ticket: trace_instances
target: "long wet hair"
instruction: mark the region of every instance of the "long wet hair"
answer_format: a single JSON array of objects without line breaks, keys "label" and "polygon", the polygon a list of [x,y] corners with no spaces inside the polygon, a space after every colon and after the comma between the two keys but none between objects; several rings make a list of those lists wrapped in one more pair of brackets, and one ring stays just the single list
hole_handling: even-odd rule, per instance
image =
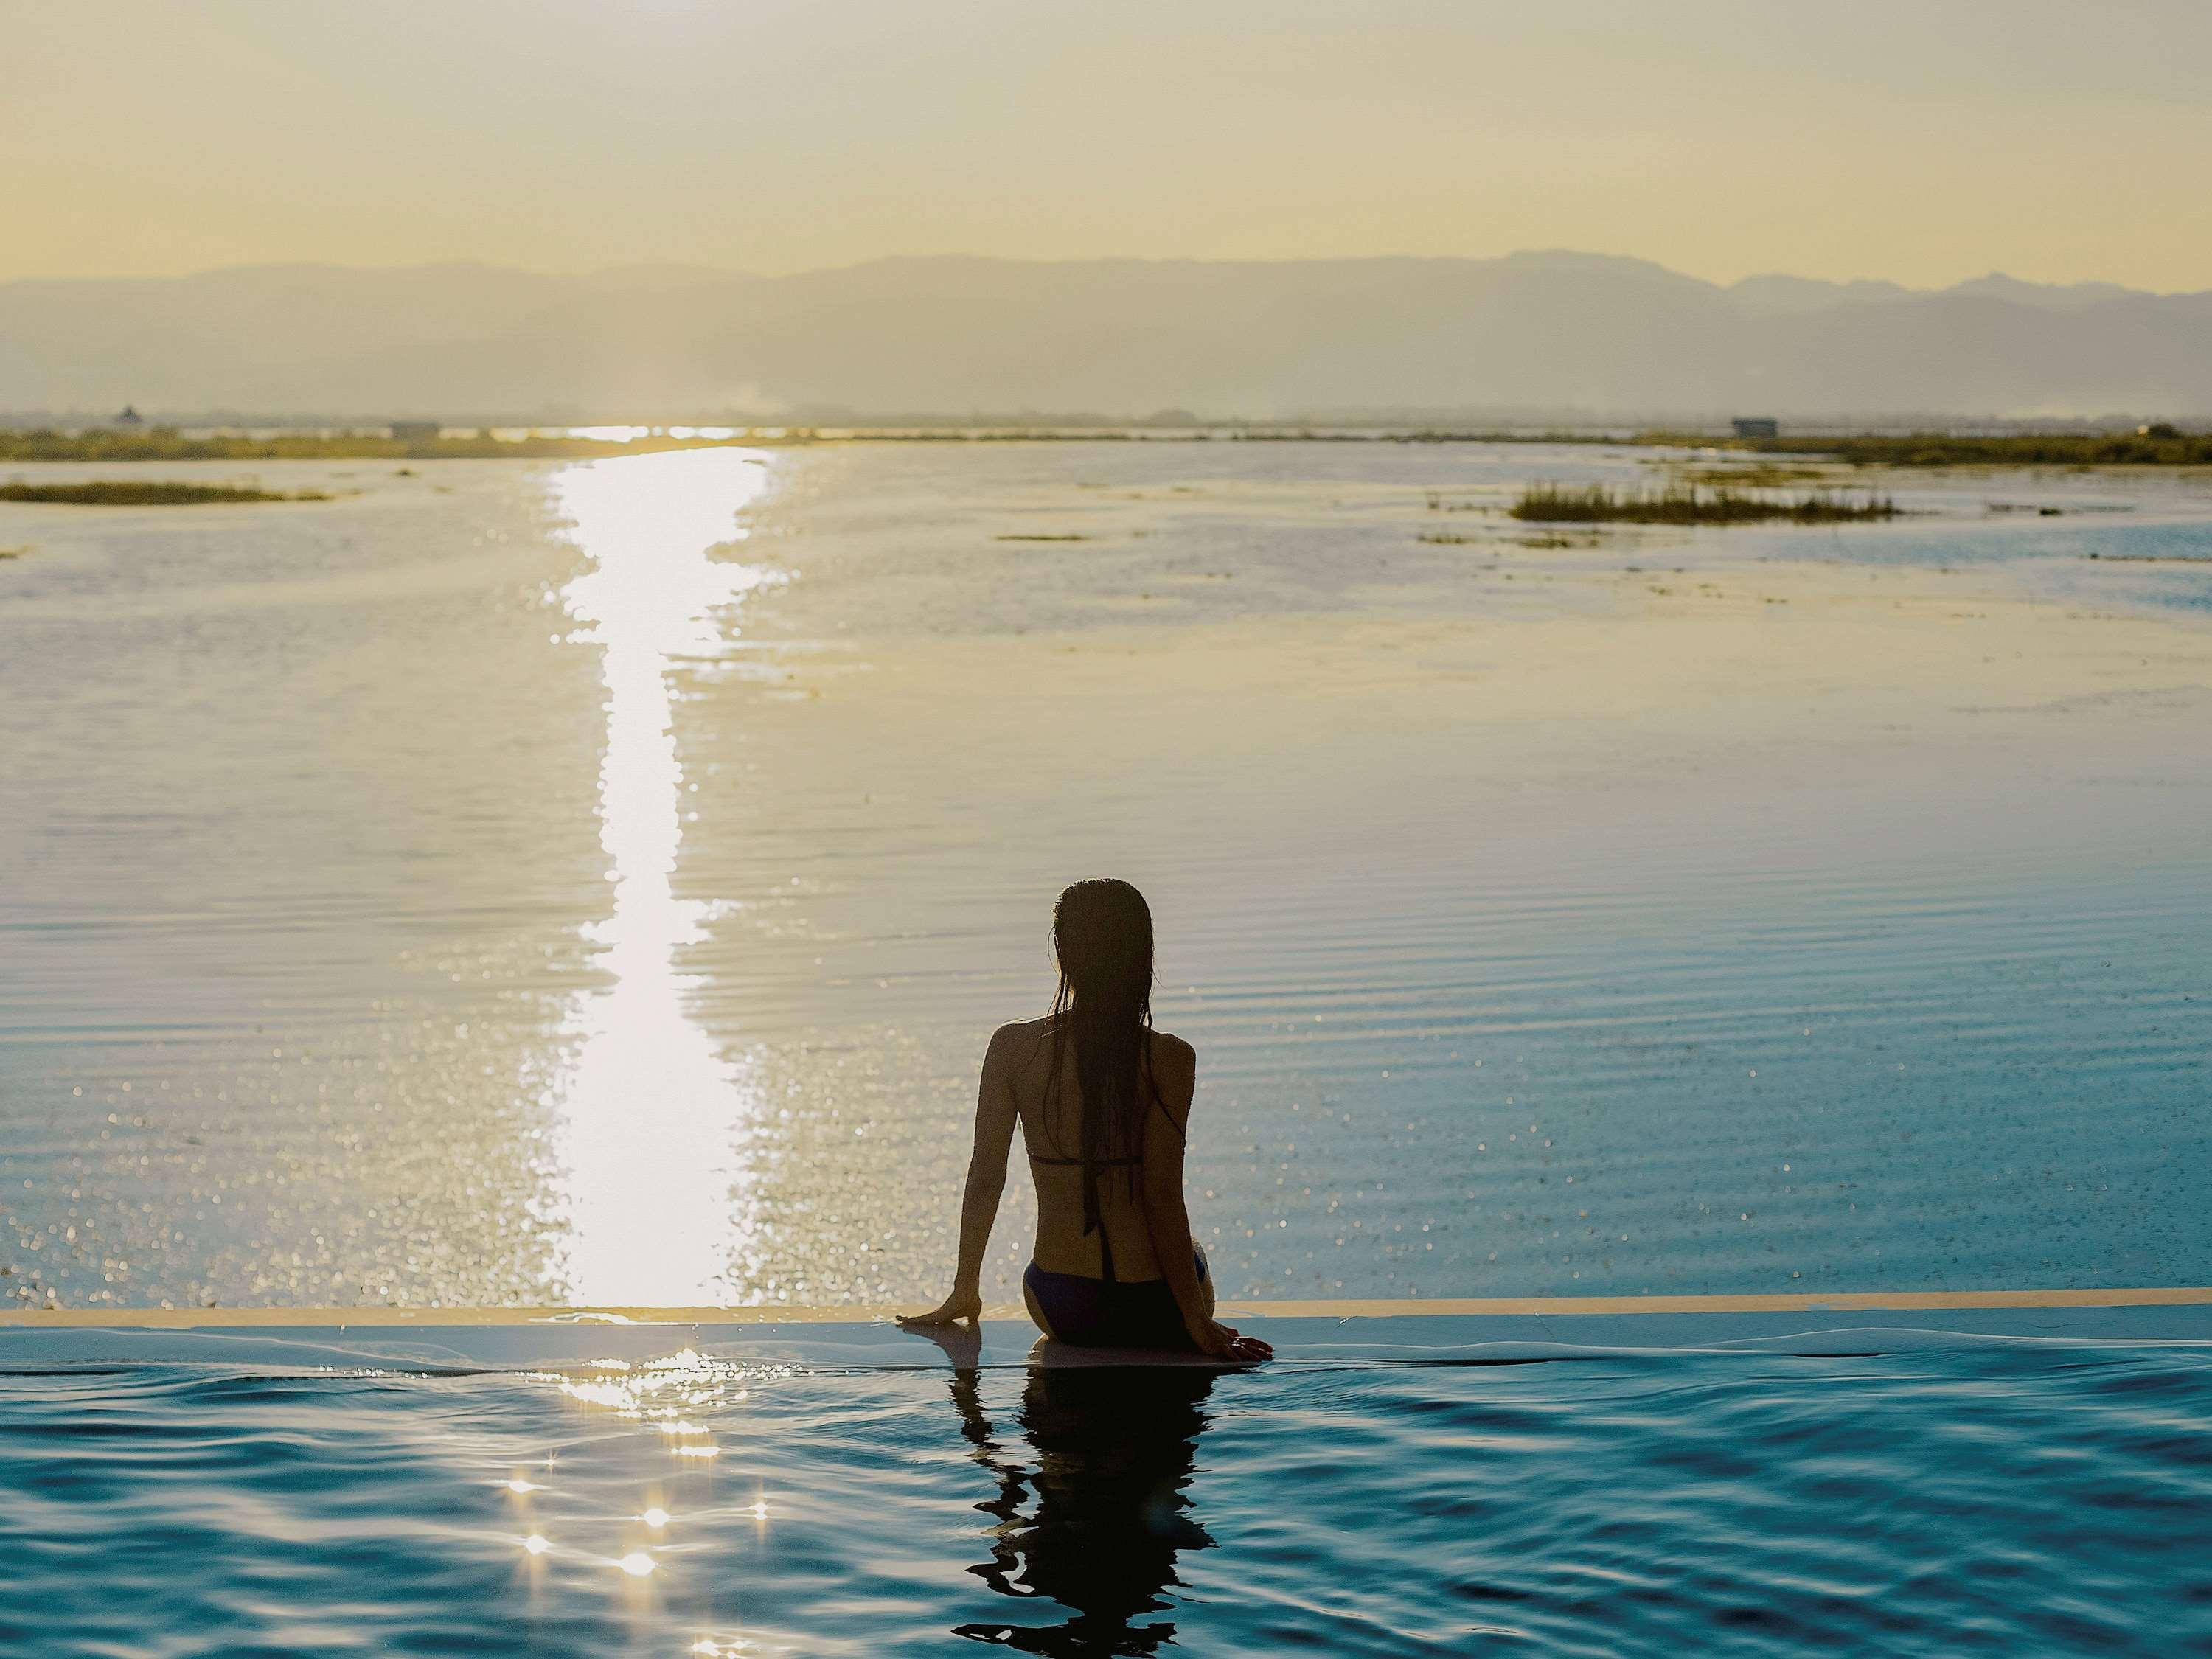
[{"label": "long wet hair", "polygon": [[[1046,1123],[1050,1126],[1066,1054],[1072,1044],[1079,1095],[1086,1234],[1097,1225],[1097,1166],[1108,1160],[1141,1158],[1146,1116],[1157,1092],[1151,1066],[1151,995],[1153,981],[1154,939],[1151,912],[1140,892],[1127,882],[1111,878],[1079,881],[1061,892],[1053,911],[1053,937],[1060,974],[1054,1004],[1052,1065],[1046,1095]],[[1133,1193],[1137,1170],[1133,1162],[1126,1166]]]}]

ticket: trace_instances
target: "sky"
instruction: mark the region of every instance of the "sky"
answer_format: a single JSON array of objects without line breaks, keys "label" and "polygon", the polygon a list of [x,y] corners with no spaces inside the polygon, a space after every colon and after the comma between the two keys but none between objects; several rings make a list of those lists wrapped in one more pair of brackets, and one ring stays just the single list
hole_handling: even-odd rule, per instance
[{"label": "sky", "polygon": [[559,272],[671,262],[772,274],[906,254],[1279,259],[1398,254],[1484,257],[1544,247],[1636,255],[1714,281],[1770,271],[1938,286],[1998,270],[2034,281],[2108,280],[2162,291],[2212,289],[2212,8],[2197,0],[1911,0],[1496,3],[1468,0],[0,0],[0,277],[172,275],[236,264],[303,261],[387,266],[465,258]]}]

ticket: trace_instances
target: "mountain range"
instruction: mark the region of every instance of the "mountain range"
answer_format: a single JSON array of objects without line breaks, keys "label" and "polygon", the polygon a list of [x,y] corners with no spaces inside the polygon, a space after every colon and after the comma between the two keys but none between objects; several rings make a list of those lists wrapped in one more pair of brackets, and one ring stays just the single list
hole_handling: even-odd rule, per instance
[{"label": "mountain range", "polygon": [[2157,295],[2100,283],[2046,287],[1996,274],[1940,290],[1765,275],[1721,286],[1631,258],[1534,252],[1488,259],[1390,258],[1289,262],[905,258],[772,277],[680,266],[636,266],[574,277],[465,263],[390,270],[273,264],[164,278],[0,283],[0,411],[106,414],[128,403],[150,413],[529,419],[889,418],[901,415],[1082,411],[1133,419],[1170,407],[1225,419],[1519,410],[1626,416],[1753,413],[1831,418],[1897,410],[2029,417],[2212,413],[2212,292]]}]

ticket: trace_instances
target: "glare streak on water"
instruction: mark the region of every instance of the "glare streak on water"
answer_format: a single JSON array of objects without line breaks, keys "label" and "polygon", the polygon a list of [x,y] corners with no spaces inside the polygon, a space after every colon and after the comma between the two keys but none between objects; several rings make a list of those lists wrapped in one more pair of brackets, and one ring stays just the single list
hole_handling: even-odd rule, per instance
[{"label": "glare streak on water", "polygon": [[1519,1648],[1551,1654],[2175,1653],[2212,1642],[2212,1367],[2194,1347],[2062,1347],[1991,1341],[1847,1359],[1759,1354],[1576,1358],[1502,1366],[1279,1364],[1247,1376],[1168,1370],[801,1372],[679,1355],[653,1364],[545,1376],[283,1375],[184,1364],[0,1377],[0,1557],[10,1565],[0,1640],[9,1651],[590,1651],[868,1655],[945,1652],[963,1638],[1042,1653],[1375,1654]]},{"label": "glare streak on water", "polygon": [[574,1050],[552,1091],[563,1121],[561,1273],[568,1293],[580,1303],[700,1305],[743,1296],[738,1271],[755,1224],[741,1144],[757,1102],[684,1005],[694,981],[678,969],[678,953],[699,938],[700,902],[678,900],[671,884],[680,845],[684,772],[677,755],[670,674],[678,661],[721,649],[726,610],[768,578],[766,571],[711,557],[712,549],[738,538],[736,513],[764,486],[764,458],[724,449],[574,467],[557,475],[554,497],[593,566],[570,583],[564,596],[586,641],[600,648],[608,691],[606,747],[599,784],[601,839],[611,863],[611,915],[587,931],[609,985],[580,995],[574,1014]]}]

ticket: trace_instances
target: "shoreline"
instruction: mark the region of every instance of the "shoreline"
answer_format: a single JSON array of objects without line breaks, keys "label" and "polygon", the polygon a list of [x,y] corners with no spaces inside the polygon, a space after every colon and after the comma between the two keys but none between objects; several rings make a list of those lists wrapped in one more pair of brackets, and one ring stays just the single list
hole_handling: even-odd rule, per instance
[{"label": "shoreline", "polygon": [[1294,422],[1204,423],[1185,427],[1151,427],[1139,422],[970,424],[652,426],[617,439],[570,428],[460,427],[434,438],[396,438],[374,431],[155,428],[137,432],[0,428],[0,465],[265,460],[590,459],[713,447],[798,447],[847,443],[993,444],[999,443],[1285,443],[1605,447],[1786,458],[1853,469],[1887,468],[1911,471],[2039,469],[2167,472],[2212,469],[2212,431],[2157,435],[2086,428],[2066,432],[1990,434],[1844,430],[1752,438],[1676,428],[1526,430],[1405,425],[1371,428]]}]

